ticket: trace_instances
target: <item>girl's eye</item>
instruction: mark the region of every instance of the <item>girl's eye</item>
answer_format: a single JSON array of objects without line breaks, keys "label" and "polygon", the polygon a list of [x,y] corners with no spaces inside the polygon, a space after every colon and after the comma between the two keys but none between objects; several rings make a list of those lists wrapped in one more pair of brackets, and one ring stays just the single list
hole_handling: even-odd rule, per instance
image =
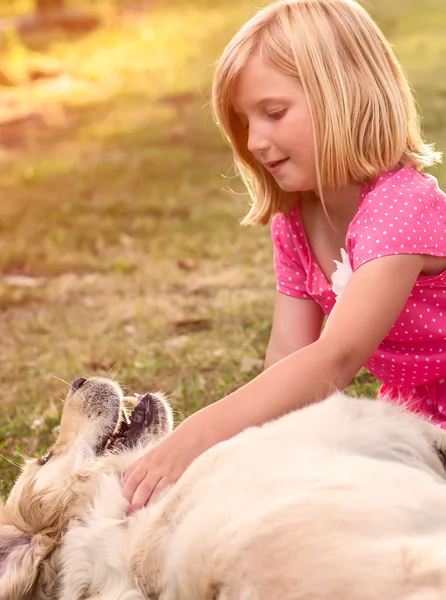
[{"label": "girl's eye", "polygon": [[278,120],[283,117],[286,111],[284,110],[279,110],[281,111],[277,111],[269,113],[268,114],[268,118],[272,119],[273,120]]},{"label": "girl's eye", "polygon": [[53,452],[50,452],[49,454],[43,457],[38,457],[37,461],[39,465],[39,466],[43,466],[50,460],[53,455]]}]

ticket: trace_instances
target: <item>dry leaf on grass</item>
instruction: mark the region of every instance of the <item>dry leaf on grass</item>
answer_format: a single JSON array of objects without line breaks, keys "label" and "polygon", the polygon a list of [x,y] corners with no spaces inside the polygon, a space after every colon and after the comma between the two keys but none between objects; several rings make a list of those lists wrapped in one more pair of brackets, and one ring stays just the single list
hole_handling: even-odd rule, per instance
[{"label": "dry leaf on grass", "polygon": [[0,282],[13,287],[21,287],[32,288],[39,287],[44,284],[46,280],[43,278],[38,278],[20,275],[11,275],[9,276],[5,276],[0,278]]},{"label": "dry leaf on grass", "polygon": [[263,366],[263,360],[258,358],[250,357],[244,357],[241,362],[240,369],[240,373],[248,373],[254,370],[261,370]]},{"label": "dry leaf on grass", "polygon": [[195,270],[199,268],[199,264],[197,261],[190,259],[179,259],[177,262],[178,269],[179,268],[186,271],[190,271]]}]

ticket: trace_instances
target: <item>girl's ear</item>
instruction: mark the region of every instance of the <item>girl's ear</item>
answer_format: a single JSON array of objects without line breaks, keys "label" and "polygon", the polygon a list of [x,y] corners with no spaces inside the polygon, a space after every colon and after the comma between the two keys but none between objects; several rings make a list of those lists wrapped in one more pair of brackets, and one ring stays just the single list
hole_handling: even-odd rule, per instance
[{"label": "girl's ear", "polygon": [[20,598],[26,598],[36,579],[38,574],[38,567],[45,554],[43,547],[29,535],[22,532],[13,525],[5,523],[0,520],[0,598],[3,600],[17,600]]}]

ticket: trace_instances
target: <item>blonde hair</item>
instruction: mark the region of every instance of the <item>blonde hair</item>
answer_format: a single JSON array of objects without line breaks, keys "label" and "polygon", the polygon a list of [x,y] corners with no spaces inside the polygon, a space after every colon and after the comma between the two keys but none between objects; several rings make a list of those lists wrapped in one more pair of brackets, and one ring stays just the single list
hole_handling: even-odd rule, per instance
[{"label": "blonde hair", "polygon": [[250,211],[243,220],[243,224],[267,224],[272,214],[285,211],[300,195],[281,190],[268,170],[255,160],[247,148],[247,132],[241,126],[232,106],[236,82],[250,58],[259,52],[279,71],[300,81],[308,103],[313,129],[317,184],[322,199],[322,187],[340,188],[350,184],[361,184],[371,181],[381,173],[399,166],[408,166],[420,170],[441,161],[441,154],[433,150],[433,145],[424,143],[421,134],[420,121],[407,79],[389,44],[368,13],[353,0],[281,0],[264,8],[243,26],[226,47],[217,63],[213,82],[212,103],[215,118],[224,136],[233,149],[236,168],[247,188],[252,200]]}]

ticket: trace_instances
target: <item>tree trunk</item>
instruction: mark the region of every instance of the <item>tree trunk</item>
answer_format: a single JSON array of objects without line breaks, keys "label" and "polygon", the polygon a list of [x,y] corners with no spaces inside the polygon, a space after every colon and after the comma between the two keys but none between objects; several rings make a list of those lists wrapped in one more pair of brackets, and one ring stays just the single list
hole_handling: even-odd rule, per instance
[{"label": "tree trunk", "polygon": [[47,15],[63,10],[65,7],[65,0],[35,0],[36,8],[37,13],[43,16]]}]

